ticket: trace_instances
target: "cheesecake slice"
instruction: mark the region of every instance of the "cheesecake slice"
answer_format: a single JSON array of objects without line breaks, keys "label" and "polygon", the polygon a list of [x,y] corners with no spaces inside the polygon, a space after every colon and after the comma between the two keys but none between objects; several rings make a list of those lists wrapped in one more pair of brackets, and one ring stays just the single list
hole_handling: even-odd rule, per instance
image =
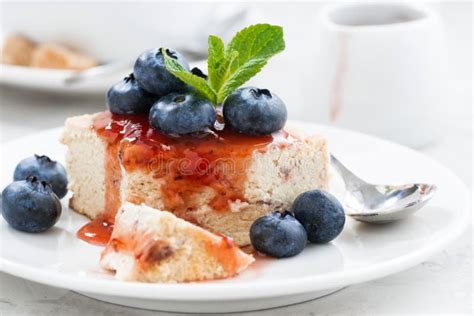
[{"label": "cheesecake slice", "polygon": [[233,242],[231,238],[211,233],[199,227],[177,217],[170,213],[151,208],[144,205],[136,205],[129,203],[125,203],[116,214],[115,225],[111,238],[101,255],[100,263],[103,268],[115,271],[117,278],[121,280],[148,282],[185,282],[228,278],[234,276],[249,266],[255,260],[252,256],[241,251]]},{"label": "cheesecake slice", "polygon": [[[300,193],[312,189],[328,189],[328,153],[326,140],[321,136],[304,136],[286,129],[266,136],[249,136],[218,128],[190,136],[174,137],[164,135],[149,127],[147,115],[117,115],[107,112],[68,118],[61,141],[68,146],[67,161],[69,188],[74,194],[70,202],[70,207],[96,221],[112,223],[122,203],[145,204],[157,209],[171,212],[177,216],[213,232],[229,236],[240,246],[249,245],[249,228],[256,219],[275,210],[289,209],[293,201]],[[94,227],[105,226],[97,222]]]}]

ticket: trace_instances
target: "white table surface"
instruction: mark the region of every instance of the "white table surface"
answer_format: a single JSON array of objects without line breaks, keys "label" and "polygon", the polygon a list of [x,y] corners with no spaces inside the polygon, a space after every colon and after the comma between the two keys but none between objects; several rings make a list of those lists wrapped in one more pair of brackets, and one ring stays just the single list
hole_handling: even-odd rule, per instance
[{"label": "white table surface", "polygon": [[[277,309],[241,314],[245,315],[265,315],[364,314],[472,314],[472,228],[461,237],[445,250],[414,268],[374,281],[349,287],[327,297],[304,303]],[[128,308],[101,302],[80,295],[70,291],[42,285],[5,274],[0,272],[0,315],[164,315],[168,314]],[[38,131],[62,125],[65,117],[80,113],[93,112],[103,109],[103,97],[77,97],[55,96],[22,91],[7,87],[0,87],[0,143]],[[471,88],[464,84],[455,86],[453,93],[457,106],[450,110],[441,126],[446,130],[445,136],[436,144],[420,150],[452,169],[472,190],[472,153]]]}]

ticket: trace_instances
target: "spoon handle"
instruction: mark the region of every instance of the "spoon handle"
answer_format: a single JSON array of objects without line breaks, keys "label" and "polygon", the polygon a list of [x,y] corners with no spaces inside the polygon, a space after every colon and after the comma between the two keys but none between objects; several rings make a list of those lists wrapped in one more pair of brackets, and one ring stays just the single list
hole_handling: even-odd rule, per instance
[{"label": "spoon handle", "polygon": [[345,182],[346,188],[351,189],[356,189],[363,185],[367,184],[366,182],[358,177],[353,173],[338,160],[335,156],[331,154],[330,157],[331,161],[331,165],[336,169]]}]

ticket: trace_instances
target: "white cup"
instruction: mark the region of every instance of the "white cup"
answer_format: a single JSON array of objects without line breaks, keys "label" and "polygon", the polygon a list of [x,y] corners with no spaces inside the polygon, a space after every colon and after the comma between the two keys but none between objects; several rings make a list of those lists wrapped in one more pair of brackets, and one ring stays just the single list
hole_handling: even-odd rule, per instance
[{"label": "white cup", "polygon": [[316,62],[313,77],[308,81],[312,86],[317,105],[307,111],[308,118],[318,122],[328,123],[380,136],[413,147],[420,147],[436,140],[440,132],[439,124],[441,108],[444,104],[446,87],[446,63],[443,31],[437,15],[427,8],[405,4],[345,4],[323,8],[321,15],[321,36],[319,55],[315,56]]}]

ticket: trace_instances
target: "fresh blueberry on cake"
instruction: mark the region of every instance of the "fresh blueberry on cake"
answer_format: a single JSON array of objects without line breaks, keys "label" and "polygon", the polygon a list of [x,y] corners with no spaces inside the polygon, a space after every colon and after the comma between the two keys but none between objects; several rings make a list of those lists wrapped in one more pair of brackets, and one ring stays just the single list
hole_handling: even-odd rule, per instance
[{"label": "fresh blueberry on cake", "polygon": [[286,107],[282,100],[275,94],[266,89],[261,89],[253,87],[247,87],[238,89],[227,97],[223,106],[223,111],[226,125],[235,131],[242,133],[253,135],[266,135],[279,130],[283,128],[287,119],[287,112]]},{"label": "fresh blueberry on cake", "polygon": [[125,203],[118,212],[115,221],[115,226],[110,240],[102,253],[100,263],[106,269],[116,271],[116,277],[123,280],[149,282],[185,282],[228,278],[237,274],[249,266],[254,260],[252,256],[241,251],[234,243],[232,239],[221,235],[217,235],[177,217],[169,212],[162,211],[145,206]]},{"label": "fresh blueberry on cake", "polygon": [[213,126],[216,119],[216,112],[211,102],[206,99],[201,97],[194,93],[171,93],[159,99],[153,106],[150,111],[149,117],[150,125],[164,134],[171,135],[180,135],[193,133],[203,131]]},{"label": "fresh blueberry on cake", "polygon": [[46,181],[41,181],[34,176],[30,176],[25,180],[15,181],[7,186],[2,193],[2,216],[11,227],[24,232],[33,233],[44,232],[53,226],[58,220],[62,212],[62,208],[59,199],[53,191],[51,186]]},{"label": "fresh blueberry on cake", "polygon": [[67,194],[68,179],[66,170],[63,165],[58,162],[51,159],[45,155],[36,155],[28,157],[20,161],[17,165],[14,171],[14,181],[24,180],[30,176],[34,176],[40,180],[50,184],[55,194],[61,199]]},{"label": "fresh blueberry on cake", "polygon": [[156,95],[163,96],[172,92],[183,92],[187,90],[187,85],[182,81],[169,72],[165,65],[164,57],[165,55],[173,60],[186,70],[189,70],[189,65],[185,58],[176,50],[159,48],[145,51],[139,56],[134,65],[134,73],[135,77],[143,88],[149,92]]},{"label": "fresh blueberry on cake", "polygon": [[107,104],[110,112],[117,114],[133,114],[131,115],[146,113],[150,110],[151,106],[159,99],[159,97],[148,92],[140,86],[132,73],[121,81],[112,86],[108,91],[106,97]]}]

